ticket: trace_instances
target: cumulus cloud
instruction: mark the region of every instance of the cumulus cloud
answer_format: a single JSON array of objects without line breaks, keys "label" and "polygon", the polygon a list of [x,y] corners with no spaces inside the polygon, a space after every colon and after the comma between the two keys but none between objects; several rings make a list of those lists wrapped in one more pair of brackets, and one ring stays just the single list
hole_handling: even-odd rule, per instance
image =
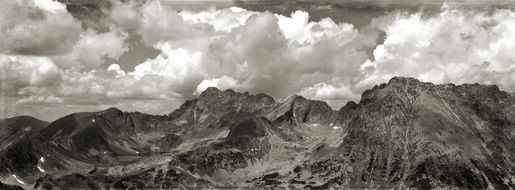
[{"label": "cumulus cloud", "polygon": [[201,26],[196,27],[192,27],[188,25],[173,7],[167,6],[159,1],[149,1],[140,8],[142,16],[140,21],[141,25],[137,30],[147,44],[152,45],[158,42],[169,41],[179,41],[184,39],[188,39],[197,36],[202,36],[202,30]]},{"label": "cumulus cloud", "polygon": [[117,77],[122,77],[126,75],[126,72],[123,70],[121,68],[118,64],[111,64],[107,69],[107,71],[111,71],[115,72]]},{"label": "cumulus cloud", "polygon": [[433,17],[425,18],[418,14],[405,14],[399,13],[389,22],[377,25],[387,33],[384,43],[377,46],[374,51],[374,61],[366,62],[361,70],[368,70],[367,83],[375,83],[384,81],[393,76],[412,76],[425,81],[440,83],[450,82],[455,83],[497,83],[505,90],[515,90],[515,81],[513,77],[515,73],[515,56],[510,50],[514,48],[515,30],[515,13],[510,10],[497,10],[492,14],[461,11],[455,10],[451,11],[447,10],[441,14]]},{"label": "cumulus cloud", "polygon": [[122,54],[128,50],[127,44],[123,41],[129,36],[126,32],[120,29],[112,27],[110,31],[102,33],[100,33],[92,29],[88,29],[81,33],[80,37],[73,47],[71,52],[61,58],[54,58],[60,61],[62,67],[75,69],[76,70],[83,70],[96,69],[103,65],[107,58],[118,59]]},{"label": "cumulus cloud", "polygon": [[191,92],[195,89],[195,85],[202,79],[205,74],[205,68],[202,67],[203,55],[201,52],[190,52],[182,48],[172,49],[169,43],[165,42],[156,45],[155,47],[163,52],[152,60],[148,60],[143,63],[136,66],[133,72],[129,72],[128,75],[133,77],[138,80],[147,80],[150,82],[160,81],[157,91],[167,92],[174,92],[180,94],[185,94],[185,92]]},{"label": "cumulus cloud", "polygon": [[220,78],[216,78],[208,80],[204,80],[197,86],[196,90],[197,94],[199,94],[205,90],[210,87],[215,87],[222,90],[238,88],[238,82],[234,79],[228,76],[225,75]]},{"label": "cumulus cloud", "polygon": [[127,30],[135,30],[140,23],[140,17],[142,16],[141,13],[136,7],[141,5],[136,1],[130,1],[126,3],[125,3],[118,1],[113,1],[113,3],[111,11],[109,12],[109,16],[113,23],[122,28],[123,28]]},{"label": "cumulus cloud", "polygon": [[35,86],[47,86],[53,83],[58,83],[60,78],[60,72],[58,68],[51,59],[46,57],[32,56],[19,56],[1,55],[0,53],[0,72],[2,72],[1,80],[9,83],[14,86],[20,87]]},{"label": "cumulus cloud", "polygon": [[23,54],[53,55],[66,53],[78,38],[79,34],[82,29],[80,23],[72,17],[72,16],[66,9],[65,5],[56,1],[48,0],[39,0],[35,1],[29,0],[16,0],[12,1],[3,1],[0,7],[0,35],[0,51],[6,53]]}]

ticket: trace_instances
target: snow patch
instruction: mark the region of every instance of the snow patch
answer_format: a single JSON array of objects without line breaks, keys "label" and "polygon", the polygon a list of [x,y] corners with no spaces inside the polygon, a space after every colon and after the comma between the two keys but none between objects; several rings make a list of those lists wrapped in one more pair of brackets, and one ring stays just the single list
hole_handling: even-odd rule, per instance
[{"label": "snow patch", "polygon": [[27,185],[24,181],[20,180],[16,174],[12,174],[12,175],[17,182],[23,185]]},{"label": "snow patch", "polygon": [[45,161],[44,157],[41,157],[40,160],[43,164]]},{"label": "snow patch", "polygon": [[334,126],[333,129],[337,129],[341,128],[341,126]]},{"label": "snow patch", "polygon": [[37,168],[41,171],[39,172],[43,172],[44,174],[45,170],[39,165],[37,165]]}]

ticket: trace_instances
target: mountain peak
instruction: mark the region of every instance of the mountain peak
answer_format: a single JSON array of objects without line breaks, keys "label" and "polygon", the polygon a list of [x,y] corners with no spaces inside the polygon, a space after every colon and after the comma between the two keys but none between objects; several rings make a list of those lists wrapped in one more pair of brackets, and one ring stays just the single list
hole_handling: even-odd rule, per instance
[{"label": "mountain peak", "polygon": [[267,104],[274,103],[275,101],[272,97],[266,94],[262,93],[261,93],[254,95],[251,94],[247,91],[243,92],[238,92],[232,89],[227,89],[223,91],[215,87],[209,87],[201,93],[198,98],[201,102],[208,101],[210,101],[215,98],[221,99],[219,98],[225,99],[228,101],[234,96],[242,98],[243,97],[246,99],[250,98],[250,100],[264,101]]},{"label": "mountain peak", "polygon": [[121,110],[115,107],[111,107],[106,109],[102,112],[121,112]]},{"label": "mountain peak", "polygon": [[300,95],[295,94],[293,95],[292,95],[289,97],[288,98],[286,101],[287,102],[293,102],[291,103],[295,102],[302,101],[308,100],[307,99]]},{"label": "mountain peak", "polygon": [[415,78],[411,77],[405,77],[395,76],[389,80],[388,85],[399,84],[413,84],[422,83],[421,81]]},{"label": "mountain peak", "polygon": [[121,115],[123,114],[123,111],[119,109],[114,107],[111,107],[102,111],[98,112],[99,113],[110,116]]},{"label": "mountain peak", "polygon": [[208,87],[207,89],[202,92],[199,96],[199,98],[202,97],[206,97],[217,96],[223,92],[219,89],[215,87]]},{"label": "mountain peak", "polygon": [[342,107],[341,107],[340,111],[343,110],[349,110],[347,109],[353,110],[357,108],[358,106],[359,105],[355,102],[353,101],[349,101]]}]

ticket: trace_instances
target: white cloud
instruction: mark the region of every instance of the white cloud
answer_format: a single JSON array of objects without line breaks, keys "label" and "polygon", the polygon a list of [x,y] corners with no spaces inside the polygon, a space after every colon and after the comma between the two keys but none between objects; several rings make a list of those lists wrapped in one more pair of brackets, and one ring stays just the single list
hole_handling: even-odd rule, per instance
[{"label": "white cloud", "polygon": [[387,35],[383,44],[377,46],[374,52],[374,63],[367,62],[367,66],[375,70],[367,77],[374,78],[371,83],[383,82],[392,76],[398,75],[403,76],[412,76],[429,82],[442,83],[450,82],[455,83],[469,83],[495,81],[505,90],[515,90],[515,82],[512,77],[515,73],[515,56],[511,51],[515,46],[515,13],[509,10],[497,10],[493,14],[459,11],[455,10],[446,12],[445,16],[436,16],[425,18],[418,14],[397,14],[392,21],[383,24],[379,26]]},{"label": "white cloud", "polygon": [[49,12],[56,14],[66,12],[66,6],[63,4],[59,2],[51,0],[34,0],[34,2],[37,7]]},{"label": "white cloud", "polygon": [[15,86],[21,87],[30,86],[44,86],[59,82],[60,76],[60,72],[58,67],[54,64],[52,60],[46,57],[32,56],[22,56],[4,55],[0,54],[0,70],[2,74],[1,80],[3,80]]},{"label": "white cloud", "polygon": [[194,90],[197,83],[201,81],[205,74],[202,59],[203,61],[203,56],[201,52],[190,52],[182,48],[172,49],[169,43],[167,42],[158,44],[154,47],[162,51],[162,53],[153,59],[145,61],[145,62],[136,66],[133,72],[129,72],[127,75],[138,80],[144,80],[150,83],[156,83],[159,88],[155,90],[166,93],[171,92],[187,95],[191,94]]},{"label": "white cloud", "polygon": [[188,25],[178,14],[178,12],[170,6],[165,5],[159,1],[149,1],[143,5],[140,10],[142,15],[140,21],[141,25],[137,30],[140,35],[142,36],[144,41],[150,45],[153,45],[159,42],[167,41],[172,40],[180,40],[183,38],[189,38],[195,35],[195,34],[198,29],[190,27]]},{"label": "white cloud", "polygon": [[110,18],[113,22],[115,24],[118,26],[127,30],[135,30],[138,26],[140,23],[141,12],[136,8],[140,5],[135,1],[124,2],[116,1],[112,1],[113,3],[112,8],[109,14]]},{"label": "white cloud", "polygon": [[216,78],[207,80],[207,79],[202,81],[197,87],[196,90],[197,94],[199,94],[205,90],[209,87],[215,87],[222,90],[238,88],[238,82],[234,79],[228,76],[225,75],[220,78]]},{"label": "white cloud", "polygon": [[275,15],[279,19],[278,24],[281,31],[288,40],[299,43],[302,45],[312,45],[320,41],[329,39],[336,40],[335,43],[343,44],[347,43],[355,37],[356,37],[356,33],[353,33],[353,25],[345,23],[337,24],[332,19],[328,18],[324,18],[317,22],[309,22],[309,13],[299,10],[292,13],[290,17],[279,15]]},{"label": "white cloud", "polygon": [[62,67],[83,70],[96,69],[103,65],[106,58],[117,59],[125,52],[128,50],[127,44],[123,41],[129,36],[126,32],[117,28],[111,28],[109,32],[99,33],[91,28],[81,33],[80,38],[74,46],[71,52],[61,58],[55,58],[60,62]]},{"label": "white cloud", "polygon": [[228,32],[235,28],[245,24],[246,20],[252,15],[256,12],[248,11],[238,7],[233,7],[225,9],[216,9],[213,7],[207,10],[199,12],[195,12],[187,10],[181,11],[183,12],[178,13],[183,19],[185,21],[191,22],[196,24],[199,23],[203,23],[212,25],[217,31],[221,30],[222,31]]},{"label": "white cloud", "polygon": [[[114,4],[117,8],[134,10],[129,15],[131,23],[141,23],[140,27],[133,29],[141,35],[146,43],[161,51],[159,55],[136,66],[133,71],[128,71],[126,75],[116,74],[117,80],[110,81],[126,88],[116,93],[116,87],[109,87],[109,96],[114,97],[138,96],[159,97],[190,97],[205,86],[217,83],[229,84],[234,88],[256,92],[264,92],[276,96],[286,96],[303,88],[330,80],[344,82],[350,81],[359,74],[351,69],[359,69],[360,64],[366,59],[365,53],[352,47],[359,44],[359,32],[349,24],[337,24],[328,18],[315,22],[308,22],[308,13],[299,10],[289,17],[263,12],[254,12],[235,7],[223,9],[209,9],[198,11],[185,10],[180,12],[165,4],[158,1],[137,5],[131,4],[124,6]],[[288,31],[292,25],[299,37],[295,39]],[[133,13],[142,15],[137,22],[132,17]],[[111,11],[111,16],[118,14],[122,18],[127,15]],[[108,70],[121,73],[113,66]],[[145,85],[144,90],[134,86]],[[330,75],[341,75],[334,78]],[[117,23],[123,29],[123,24]],[[291,20],[293,24],[286,24]]]},{"label": "white cloud", "polygon": [[55,55],[66,53],[76,40],[82,29],[80,23],[73,18],[71,14],[66,11],[66,6],[60,2],[49,0],[17,0],[15,1],[2,1],[2,6],[0,6],[0,34],[0,51],[5,53],[22,54]]},{"label": "white cloud", "polygon": [[[233,7],[219,10],[211,9],[200,11],[186,11],[178,12],[159,2],[148,2],[141,7],[133,6],[143,15],[140,22],[145,23],[137,30],[147,43],[153,43],[154,48],[160,50],[161,54],[138,65],[124,76],[116,74],[117,79],[108,82],[103,89],[111,89],[107,92],[109,97],[128,97],[133,96],[142,97],[187,98],[210,86],[268,93],[275,96],[286,96],[303,88],[331,80],[348,82],[359,74],[351,70],[359,67],[366,55],[362,52],[349,47],[358,40],[359,33],[349,24],[338,24],[327,18],[317,22],[307,22],[308,14],[298,10],[291,18],[266,12],[259,13]],[[287,37],[282,21],[291,19],[306,20],[297,27],[301,34],[299,39]],[[121,73],[113,64],[108,70]],[[341,74],[341,77],[331,77],[335,74]],[[170,18],[162,21],[162,17]],[[348,47],[348,51],[340,51]],[[145,27],[156,26],[151,29]],[[305,15],[300,17],[295,15]]]},{"label": "white cloud", "polygon": [[341,83],[336,86],[322,82],[314,85],[310,87],[303,88],[300,93],[300,95],[301,95],[308,98],[318,100],[345,100],[354,99],[357,97],[356,96],[349,87]]},{"label": "white cloud", "polygon": [[126,75],[125,71],[121,69],[119,65],[117,64],[111,64],[107,69],[107,71],[111,71],[115,72],[117,77],[122,77]]}]

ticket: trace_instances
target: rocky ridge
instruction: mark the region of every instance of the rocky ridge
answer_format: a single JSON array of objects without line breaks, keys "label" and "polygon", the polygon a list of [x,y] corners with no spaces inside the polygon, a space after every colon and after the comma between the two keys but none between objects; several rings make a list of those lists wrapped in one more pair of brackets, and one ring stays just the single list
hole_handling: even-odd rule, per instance
[{"label": "rocky ridge", "polygon": [[[6,184],[21,186],[25,188],[68,187],[73,183],[78,188],[160,188],[243,187],[324,188],[388,188],[411,187],[422,189],[434,188],[505,189],[515,187],[515,96],[501,90],[495,85],[466,84],[462,85],[424,83],[412,78],[394,77],[387,83],[376,86],[364,92],[359,103],[349,102],[339,110],[332,110],[325,102],[312,100],[295,95],[282,102],[277,102],[266,94],[251,94],[213,88],[208,88],[195,99],[187,101],[176,110],[167,115],[157,116],[133,112],[126,112],[113,108],[98,112],[72,114],[45,125],[41,129],[17,134],[0,151],[0,159],[8,170],[3,172],[1,181]],[[32,164],[18,165],[22,162]]]}]

